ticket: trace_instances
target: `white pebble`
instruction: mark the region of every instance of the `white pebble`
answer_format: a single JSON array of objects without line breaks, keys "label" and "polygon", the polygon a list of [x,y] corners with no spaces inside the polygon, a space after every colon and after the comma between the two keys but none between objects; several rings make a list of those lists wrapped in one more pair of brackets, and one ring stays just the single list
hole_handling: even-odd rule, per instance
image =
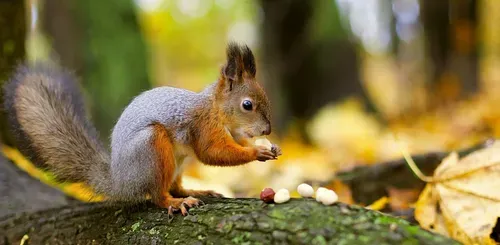
[{"label": "white pebble", "polygon": [[316,201],[320,202],[320,198],[322,195],[322,193],[328,191],[328,189],[323,187],[319,187],[316,192]]},{"label": "white pebble", "polygon": [[272,147],[272,144],[267,138],[263,137],[261,138],[259,138],[254,141],[254,145],[259,146],[264,146],[268,148],[269,149],[273,148]]},{"label": "white pebble", "polygon": [[338,195],[332,190],[326,190],[328,191],[323,191],[319,196],[319,200],[322,204],[326,205],[330,205],[338,201]]},{"label": "white pebble", "polygon": [[288,190],[286,189],[281,189],[277,191],[274,196],[274,202],[277,203],[282,203],[286,202],[290,199],[290,195]]},{"label": "white pebble", "polygon": [[305,183],[301,183],[297,188],[297,192],[303,197],[312,197],[314,193],[314,189],[309,185]]}]

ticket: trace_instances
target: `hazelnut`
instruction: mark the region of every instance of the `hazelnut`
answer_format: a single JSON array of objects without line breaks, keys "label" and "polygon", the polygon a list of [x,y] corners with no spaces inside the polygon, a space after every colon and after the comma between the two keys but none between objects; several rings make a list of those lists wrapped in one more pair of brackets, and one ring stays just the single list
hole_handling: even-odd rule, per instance
[{"label": "hazelnut", "polygon": [[272,203],[274,200],[275,193],[273,189],[271,188],[266,188],[262,190],[260,194],[260,199],[266,203]]}]

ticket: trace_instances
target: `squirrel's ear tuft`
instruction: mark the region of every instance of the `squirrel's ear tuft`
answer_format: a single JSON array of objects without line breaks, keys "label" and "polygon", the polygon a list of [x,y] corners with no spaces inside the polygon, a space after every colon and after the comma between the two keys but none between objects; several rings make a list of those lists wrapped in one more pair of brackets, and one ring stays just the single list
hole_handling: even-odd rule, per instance
[{"label": "squirrel's ear tuft", "polygon": [[232,91],[233,83],[237,82],[244,80],[242,78],[244,74],[247,77],[254,78],[256,74],[255,58],[250,48],[246,45],[240,45],[232,41],[228,43],[226,51],[227,59],[226,63],[223,67],[221,72],[224,79],[229,87],[229,91]]},{"label": "squirrel's ear tuft", "polygon": [[226,50],[227,60],[222,72],[225,79],[231,83],[237,81],[238,81],[242,74],[243,70],[243,61],[242,57],[241,50],[237,43],[231,41],[228,45]]},{"label": "squirrel's ear tuft", "polygon": [[245,44],[243,48],[242,46],[242,54],[244,71],[253,78],[254,78],[256,74],[256,70],[255,59],[253,54],[250,48],[246,45]]}]

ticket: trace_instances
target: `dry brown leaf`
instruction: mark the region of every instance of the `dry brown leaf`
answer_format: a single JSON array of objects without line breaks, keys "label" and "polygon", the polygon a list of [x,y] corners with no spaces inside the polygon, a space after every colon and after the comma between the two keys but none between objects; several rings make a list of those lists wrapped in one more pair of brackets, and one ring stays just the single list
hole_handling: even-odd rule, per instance
[{"label": "dry brown leaf", "polygon": [[395,211],[396,210],[402,210],[409,209],[412,203],[413,203],[418,199],[420,192],[420,190],[416,189],[404,189],[392,187],[388,187],[387,190],[389,197],[389,204],[391,208],[391,210]]},{"label": "dry brown leaf", "polygon": [[500,142],[495,142],[492,146],[476,151],[459,160],[458,153],[451,153],[436,169],[433,177],[429,179],[429,183],[422,192],[416,205],[415,217],[422,227],[448,236],[466,244],[496,244],[490,236],[500,214]]}]

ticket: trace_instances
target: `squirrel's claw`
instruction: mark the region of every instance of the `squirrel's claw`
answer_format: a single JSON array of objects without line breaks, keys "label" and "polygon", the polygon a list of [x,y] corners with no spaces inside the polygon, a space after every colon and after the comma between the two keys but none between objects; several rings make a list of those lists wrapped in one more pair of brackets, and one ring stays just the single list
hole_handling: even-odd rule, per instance
[{"label": "squirrel's claw", "polygon": [[189,214],[188,211],[189,205],[186,203],[182,203],[180,206],[180,210],[182,215],[185,216]]},{"label": "squirrel's claw", "polygon": [[264,162],[268,160],[274,160],[276,157],[275,153],[274,153],[270,150],[266,148],[259,148],[258,152],[257,153],[257,160],[260,161]]},{"label": "squirrel's claw", "polygon": [[170,223],[174,218],[174,210],[172,206],[169,206],[168,209],[168,214],[167,212],[168,216],[168,222]]},{"label": "squirrel's claw", "polygon": [[271,148],[271,151],[275,154],[275,158],[276,160],[278,156],[282,155],[282,153],[281,149],[278,145],[274,144],[273,144]]}]

